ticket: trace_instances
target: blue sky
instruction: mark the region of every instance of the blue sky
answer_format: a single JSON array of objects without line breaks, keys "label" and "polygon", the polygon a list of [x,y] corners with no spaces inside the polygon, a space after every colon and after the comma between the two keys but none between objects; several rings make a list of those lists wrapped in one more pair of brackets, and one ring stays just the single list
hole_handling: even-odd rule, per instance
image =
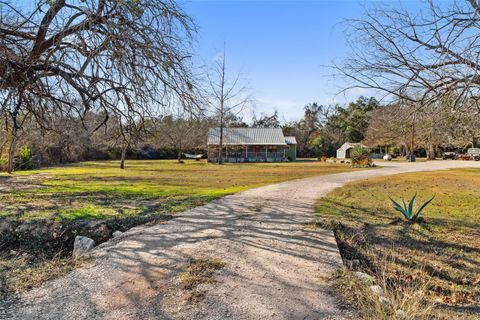
[{"label": "blue sky", "polygon": [[365,5],[370,6],[372,2],[358,1],[267,1],[239,0],[235,1],[191,0],[184,2],[184,8],[195,20],[199,27],[197,46],[197,52],[206,63],[211,63],[222,50],[225,41],[227,49],[227,64],[232,75],[240,73],[245,78],[256,102],[254,111],[258,114],[278,110],[283,120],[293,120],[302,117],[304,105],[316,101],[323,104],[342,103],[369,92],[359,90],[350,92],[347,97],[337,94],[343,84],[330,76],[333,72],[328,66],[334,61],[340,61],[348,52],[345,41],[343,20],[349,18],[356,18],[361,16]]}]

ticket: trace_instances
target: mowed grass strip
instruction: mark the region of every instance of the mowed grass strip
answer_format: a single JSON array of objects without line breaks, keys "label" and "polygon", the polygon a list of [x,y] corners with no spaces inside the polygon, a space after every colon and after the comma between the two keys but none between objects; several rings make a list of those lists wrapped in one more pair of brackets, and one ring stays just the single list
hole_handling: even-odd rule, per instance
[{"label": "mowed grass strip", "polygon": [[0,217],[13,217],[26,220],[38,218],[46,218],[58,220],[93,219],[106,219],[110,217],[121,217],[149,213],[173,213],[197,206],[219,197],[262,185],[311,176],[336,173],[353,170],[343,165],[327,164],[316,161],[288,163],[230,164],[221,165],[211,164],[204,161],[187,161],[183,164],[168,160],[156,161],[127,161],[127,169],[119,170],[117,161],[87,162],[39,170],[17,172],[12,176],[0,175],[0,179],[6,188],[0,188]]},{"label": "mowed grass strip", "polygon": [[[449,312],[443,314],[448,318],[457,316],[466,317],[468,313],[479,315],[480,289],[480,169],[456,169],[443,171],[404,174],[367,180],[350,184],[331,193],[317,203],[317,214],[315,225],[334,228],[344,257],[348,259],[361,259],[361,269],[387,279],[387,283],[395,284],[398,291],[415,283],[420,287],[427,286],[427,293],[423,298],[436,303],[438,307],[448,307]],[[417,206],[431,197],[436,197],[423,213],[427,223],[409,225],[403,222],[401,214],[393,209],[388,195],[399,201],[403,196],[408,200],[417,192]]]}]

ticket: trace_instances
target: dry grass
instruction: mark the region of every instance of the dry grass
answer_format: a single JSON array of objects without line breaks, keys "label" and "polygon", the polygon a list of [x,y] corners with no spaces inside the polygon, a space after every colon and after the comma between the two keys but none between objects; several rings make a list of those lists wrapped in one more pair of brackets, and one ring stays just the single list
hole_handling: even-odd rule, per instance
[{"label": "dry grass", "polygon": [[225,265],[225,263],[219,259],[213,258],[203,258],[191,260],[185,271],[179,277],[179,282],[182,289],[190,291],[187,297],[187,301],[190,303],[195,303],[203,299],[205,292],[198,289],[199,284],[214,283],[213,277],[214,273],[218,270],[222,269]]},{"label": "dry grass", "polygon": [[370,285],[361,280],[353,274],[351,270],[344,268],[337,275],[336,284],[337,290],[344,299],[353,303],[357,309],[362,319],[381,320],[406,320],[410,319],[423,320],[433,320],[438,318],[432,314],[434,304],[425,299],[427,287],[416,283],[400,287],[396,284],[391,282],[380,274],[379,279],[375,280],[375,284],[380,286],[384,291],[384,296],[386,300],[381,300],[378,295],[372,292]]},{"label": "dry grass", "polygon": [[[382,270],[383,276],[391,283],[395,283],[400,291],[409,286],[414,282],[420,287],[427,287],[423,297],[437,306],[431,316],[446,319],[473,319],[480,317],[480,217],[479,213],[480,185],[480,169],[457,169],[445,171],[403,174],[386,178],[376,178],[350,184],[331,193],[318,202],[315,225],[335,230],[338,242],[345,259],[359,259],[361,263],[360,268],[372,274],[378,274]],[[417,191],[419,203],[435,195],[435,200],[424,211],[425,223],[411,225],[403,222],[399,212],[394,211],[388,196],[409,198]],[[391,257],[387,262],[383,257]]]},{"label": "dry grass", "polygon": [[4,284],[3,293],[14,292],[22,292],[36,287],[49,280],[57,278],[77,268],[90,266],[93,262],[88,259],[58,258],[50,259],[46,259],[27,257],[20,255],[14,258],[6,259],[0,258],[0,273],[3,278]]},{"label": "dry grass", "polygon": [[179,281],[183,289],[187,290],[191,290],[195,289],[198,285],[211,282],[213,275],[215,271],[221,269],[225,266],[224,262],[218,259],[208,258],[203,258],[201,259],[192,260],[189,264],[185,272],[179,276]]}]

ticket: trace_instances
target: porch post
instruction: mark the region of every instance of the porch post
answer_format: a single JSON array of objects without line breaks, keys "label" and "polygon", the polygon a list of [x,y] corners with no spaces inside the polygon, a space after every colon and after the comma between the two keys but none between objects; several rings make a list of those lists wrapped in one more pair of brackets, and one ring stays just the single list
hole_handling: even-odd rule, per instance
[{"label": "porch post", "polygon": [[248,146],[249,145],[245,146],[245,162],[248,161]]},{"label": "porch post", "polygon": [[266,147],[265,145],[265,162],[268,162],[268,150],[267,152],[268,148],[267,145]]}]

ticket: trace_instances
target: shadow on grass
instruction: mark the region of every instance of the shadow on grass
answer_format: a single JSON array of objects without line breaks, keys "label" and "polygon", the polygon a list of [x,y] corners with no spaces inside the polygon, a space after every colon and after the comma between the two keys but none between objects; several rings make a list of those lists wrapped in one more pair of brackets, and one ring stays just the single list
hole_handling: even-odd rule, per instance
[{"label": "shadow on grass", "polygon": [[[441,218],[427,219],[426,224],[419,224],[411,225],[386,211],[346,205],[331,199],[326,199],[319,202],[317,219],[323,227],[333,229],[343,258],[348,260],[357,259],[361,261],[362,268],[374,273],[384,269],[386,264],[391,276],[404,281],[411,281],[413,275],[420,276],[419,281],[431,282],[431,290],[448,302],[455,301],[457,305],[466,305],[480,302],[480,290],[475,275],[480,274],[480,247],[475,245],[475,233],[480,229],[480,223],[458,221],[459,229],[447,233],[442,229],[452,224]],[[462,237],[456,237],[450,233],[455,231]]]}]

